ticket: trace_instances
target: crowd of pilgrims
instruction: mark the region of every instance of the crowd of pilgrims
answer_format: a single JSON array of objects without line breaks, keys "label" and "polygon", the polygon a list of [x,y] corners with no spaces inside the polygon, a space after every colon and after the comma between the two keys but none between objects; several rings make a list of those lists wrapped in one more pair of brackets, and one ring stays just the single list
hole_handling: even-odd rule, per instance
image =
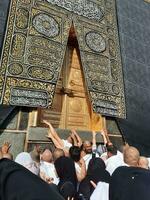
[{"label": "crowd of pilgrims", "polygon": [[5,142],[1,148],[0,155],[0,200],[7,200],[67,200],[150,200],[150,174],[148,158],[141,156],[137,148],[125,144],[120,151],[112,144],[108,138],[107,130],[102,130],[101,133],[104,139],[104,144],[97,145],[96,140],[96,132],[92,131],[92,141],[82,141],[76,131],[72,130],[70,136],[65,140],[61,139],[55,130],[49,122],[43,121],[48,125],[49,129],[47,137],[51,139],[55,145],[55,149],[52,151],[48,148],[41,150],[40,145],[35,145],[34,149],[30,152],[22,152],[16,156],[15,161],[9,151],[10,147],[10,143]]}]

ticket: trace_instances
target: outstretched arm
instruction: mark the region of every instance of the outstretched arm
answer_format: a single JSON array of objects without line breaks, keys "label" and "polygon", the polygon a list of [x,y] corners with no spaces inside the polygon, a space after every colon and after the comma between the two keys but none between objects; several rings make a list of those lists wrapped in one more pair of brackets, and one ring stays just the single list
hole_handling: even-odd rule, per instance
[{"label": "outstretched arm", "polygon": [[60,144],[51,133],[49,129],[48,134],[46,137],[49,137],[47,138],[51,139],[57,149],[58,148],[63,149],[63,145]]},{"label": "outstretched arm", "polygon": [[96,144],[96,138],[97,132],[93,131],[92,132],[92,150],[93,152],[96,151],[96,147],[97,149]]},{"label": "outstretched arm", "polygon": [[77,140],[77,146],[81,147],[82,143],[82,140],[75,130],[72,130],[72,132],[75,136]]},{"label": "outstretched arm", "polygon": [[101,129],[101,135],[103,136],[104,144],[109,143],[111,142],[108,135],[107,129],[103,129],[102,131]]},{"label": "outstretched arm", "polygon": [[86,166],[85,162],[83,158],[81,158],[79,162],[80,162],[81,171],[79,172],[76,171],[77,178],[80,183],[85,177],[86,175]]},{"label": "outstretched arm", "polygon": [[45,120],[43,120],[44,123],[48,125],[49,129],[48,133],[48,137],[52,139],[53,143],[58,146],[58,145],[63,147],[63,142],[61,138],[60,138],[55,130],[51,124],[51,123]]},{"label": "outstretched arm", "polygon": [[71,129],[71,135],[70,135],[73,141],[73,145],[76,146],[78,146],[78,142],[76,137],[73,131]]}]

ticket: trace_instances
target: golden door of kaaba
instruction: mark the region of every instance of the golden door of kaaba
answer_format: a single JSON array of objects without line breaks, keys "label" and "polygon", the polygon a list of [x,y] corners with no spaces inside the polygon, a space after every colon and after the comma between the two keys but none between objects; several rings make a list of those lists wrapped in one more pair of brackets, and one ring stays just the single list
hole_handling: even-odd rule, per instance
[{"label": "golden door of kaaba", "polygon": [[93,129],[100,130],[103,126],[103,119],[99,114],[93,113],[90,102],[88,98],[87,88],[84,77],[83,71],[78,44],[73,25],[70,32],[64,60],[63,65],[59,79],[57,84],[53,102],[52,107],[48,109],[38,109],[38,124],[39,126],[43,125],[43,120],[47,120],[51,122],[53,126],[57,128],[68,129],[90,130]]},{"label": "golden door of kaaba", "polygon": [[[93,120],[99,122],[99,116],[91,114],[94,112],[107,116],[126,118],[123,77],[119,41],[116,14],[116,1],[112,0],[75,0],[77,1],[67,0],[63,1],[59,0],[12,0],[10,6],[2,52],[0,64],[0,104],[19,106],[24,106],[39,109],[37,117],[40,125],[43,119],[47,119],[51,121],[55,127],[68,128],[77,127],[81,129],[90,129],[93,125]],[[71,36],[70,29],[74,35],[71,41]]]}]

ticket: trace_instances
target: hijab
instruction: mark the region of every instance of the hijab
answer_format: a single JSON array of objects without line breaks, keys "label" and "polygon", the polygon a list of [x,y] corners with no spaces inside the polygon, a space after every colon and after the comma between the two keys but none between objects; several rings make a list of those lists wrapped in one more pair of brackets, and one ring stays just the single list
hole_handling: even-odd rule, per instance
[{"label": "hijab", "polygon": [[54,163],[57,174],[60,180],[60,181],[58,185],[59,189],[65,182],[70,182],[74,185],[75,189],[77,185],[77,179],[76,174],[75,167],[74,163],[72,159],[68,157],[63,156],[59,158],[54,162],[56,163]]},{"label": "hijab", "polygon": [[94,189],[90,181],[92,181],[97,184],[99,182],[109,183],[110,181],[110,174],[106,171],[106,167],[104,161],[100,158],[92,158],[89,163],[86,177],[81,181],[79,188],[79,195],[83,195],[85,199],[85,200],[89,200],[92,193],[93,193]]},{"label": "hijab", "polygon": [[41,179],[22,166],[16,163],[15,162],[4,158],[0,160],[0,199],[3,200],[63,200],[62,196],[52,187]]},{"label": "hijab", "polygon": [[102,182],[109,183],[110,181],[110,175],[106,170],[106,166],[104,162],[101,158],[94,158],[90,160],[87,172],[87,177],[88,179],[93,181],[97,184],[98,182]]},{"label": "hijab", "polygon": [[70,197],[70,199],[73,198],[75,198],[76,194],[76,190],[73,184],[71,183],[73,182],[67,181],[63,183],[59,189],[60,194],[64,197],[65,200],[68,200],[68,197]]}]

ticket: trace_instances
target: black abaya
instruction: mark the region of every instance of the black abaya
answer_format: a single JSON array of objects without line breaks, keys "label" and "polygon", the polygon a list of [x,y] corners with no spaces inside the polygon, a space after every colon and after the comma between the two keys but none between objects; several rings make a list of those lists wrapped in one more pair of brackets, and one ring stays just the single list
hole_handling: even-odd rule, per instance
[{"label": "black abaya", "polygon": [[109,200],[150,200],[150,170],[145,169],[136,167],[131,167],[123,166],[118,168],[117,168],[113,174],[110,182],[109,191]]},{"label": "black abaya", "polygon": [[3,200],[63,200],[62,196],[51,186],[22,166],[10,160],[6,159],[1,159],[0,162],[0,199]]}]

